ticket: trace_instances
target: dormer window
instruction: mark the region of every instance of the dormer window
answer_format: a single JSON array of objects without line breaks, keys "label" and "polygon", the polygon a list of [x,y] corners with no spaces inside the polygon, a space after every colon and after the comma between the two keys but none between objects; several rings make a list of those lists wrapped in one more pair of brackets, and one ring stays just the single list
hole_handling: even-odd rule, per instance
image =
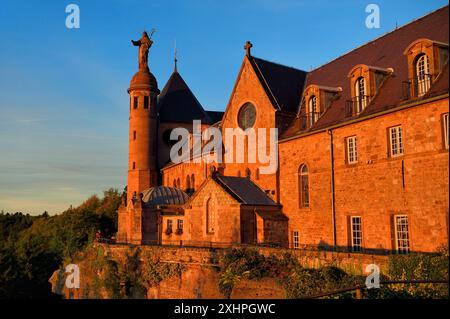
[{"label": "dormer window", "polygon": [[408,46],[404,52],[407,59],[408,67],[408,79],[405,79],[403,83],[403,93],[405,99],[415,98],[424,96],[430,89],[434,81],[442,71],[444,67],[448,62],[448,44],[434,41],[422,38],[415,41]]},{"label": "dormer window", "polygon": [[359,64],[352,68],[348,75],[350,81],[351,95],[351,99],[346,102],[345,117],[350,117],[358,115],[364,111],[370,103],[374,96],[376,95],[387,78],[393,74],[394,70],[391,68],[383,68],[361,64]]},{"label": "dormer window", "polygon": [[303,93],[303,97],[302,102],[300,109],[299,116],[301,119],[300,130],[311,128],[319,119],[322,114],[324,114],[331,104],[334,101],[339,98],[342,88],[338,87],[333,87],[321,86],[312,84],[306,87]]},{"label": "dormer window", "polygon": [[429,57],[425,54],[421,54],[417,59],[416,63],[415,74],[415,82],[417,89],[417,94],[419,97],[422,96],[430,89],[431,85],[430,62]]}]

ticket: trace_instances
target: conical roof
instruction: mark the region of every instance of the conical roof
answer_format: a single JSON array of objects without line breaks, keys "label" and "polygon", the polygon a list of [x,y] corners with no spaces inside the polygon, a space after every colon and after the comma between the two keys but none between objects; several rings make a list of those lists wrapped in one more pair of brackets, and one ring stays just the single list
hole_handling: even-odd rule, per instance
[{"label": "conical roof", "polygon": [[158,98],[158,108],[159,118],[161,122],[171,122],[190,123],[194,120],[200,120],[206,124],[211,124],[212,121],[190,89],[179,73],[175,70],[172,74]]}]

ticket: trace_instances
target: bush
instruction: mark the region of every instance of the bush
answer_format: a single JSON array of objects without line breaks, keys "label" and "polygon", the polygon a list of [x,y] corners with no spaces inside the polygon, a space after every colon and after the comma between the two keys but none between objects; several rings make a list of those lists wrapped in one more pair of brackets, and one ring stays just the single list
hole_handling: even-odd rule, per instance
[{"label": "bush", "polygon": [[[394,255],[389,257],[389,270],[386,279],[391,280],[407,281],[412,280],[443,280],[448,282],[448,274],[449,260],[448,247],[442,247],[435,253],[412,253],[408,255]],[[367,291],[367,298],[448,298],[448,284],[396,284],[385,286],[380,289],[374,289]]]}]

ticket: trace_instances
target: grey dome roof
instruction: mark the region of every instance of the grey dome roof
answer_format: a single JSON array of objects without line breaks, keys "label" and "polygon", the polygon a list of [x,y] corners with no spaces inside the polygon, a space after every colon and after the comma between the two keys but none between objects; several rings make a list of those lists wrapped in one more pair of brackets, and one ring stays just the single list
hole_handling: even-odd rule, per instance
[{"label": "grey dome roof", "polygon": [[170,187],[164,186],[158,186],[156,187],[148,188],[142,192],[143,197],[142,198],[145,206],[168,205],[181,205],[185,203],[190,197],[183,191],[177,188]]}]

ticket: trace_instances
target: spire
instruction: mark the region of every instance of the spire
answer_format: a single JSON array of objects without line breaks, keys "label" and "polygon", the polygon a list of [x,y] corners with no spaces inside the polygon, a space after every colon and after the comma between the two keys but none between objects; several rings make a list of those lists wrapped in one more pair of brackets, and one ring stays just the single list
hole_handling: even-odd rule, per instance
[{"label": "spire", "polygon": [[174,52],[174,72],[177,72],[177,50],[176,45],[176,41],[175,39]]}]

